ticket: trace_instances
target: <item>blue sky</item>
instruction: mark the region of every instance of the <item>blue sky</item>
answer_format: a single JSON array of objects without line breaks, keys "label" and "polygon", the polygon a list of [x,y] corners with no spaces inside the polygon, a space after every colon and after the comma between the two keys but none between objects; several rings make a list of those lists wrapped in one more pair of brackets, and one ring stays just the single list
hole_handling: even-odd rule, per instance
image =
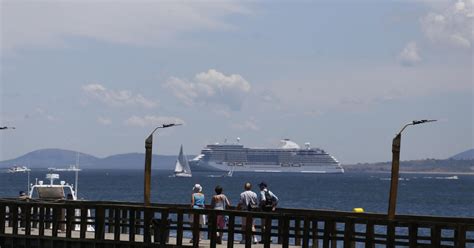
[{"label": "blue sky", "polygon": [[1,131],[0,160],[10,159],[39,148],[60,148],[76,150],[102,157],[119,153],[144,151],[144,139],[155,126],[165,122],[183,122],[183,126],[162,130],[155,139],[155,154],[177,154],[182,143],[187,154],[197,154],[205,144],[240,138],[243,144],[253,147],[276,146],[281,138],[290,138],[298,143],[310,142],[313,146],[325,149],[343,163],[386,161],[391,159],[391,139],[405,123],[415,119],[440,119],[437,123],[413,127],[407,130],[402,142],[402,159],[444,158],[473,147],[474,98],[472,53],[473,37],[473,1],[271,1],[256,2],[208,1],[41,1],[35,2],[2,0],[1,5],[1,106],[0,126],[16,126],[15,130]]}]

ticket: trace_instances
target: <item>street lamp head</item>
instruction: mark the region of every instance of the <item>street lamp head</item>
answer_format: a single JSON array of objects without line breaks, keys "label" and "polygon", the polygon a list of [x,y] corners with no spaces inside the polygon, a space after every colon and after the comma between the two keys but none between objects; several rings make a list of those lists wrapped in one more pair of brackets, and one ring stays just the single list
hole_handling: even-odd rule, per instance
[{"label": "street lamp head", "polygon": [[170,123],[168,124],[163,124],[161,128],[166,128],[176,126],[183,125],[179,123]]},{"label": "street lamp head", "polygon": [[11,127],[3,126],[5,127],[0,127],[0,130],[11,129],[15,129],[15,127]]},{"label": "street lamp head", "polygon": [[435,120],[428,120],[424,119],[426,120],[414,120],[412,123],[412,125],[422,124],[424,123],[437,121]]}]

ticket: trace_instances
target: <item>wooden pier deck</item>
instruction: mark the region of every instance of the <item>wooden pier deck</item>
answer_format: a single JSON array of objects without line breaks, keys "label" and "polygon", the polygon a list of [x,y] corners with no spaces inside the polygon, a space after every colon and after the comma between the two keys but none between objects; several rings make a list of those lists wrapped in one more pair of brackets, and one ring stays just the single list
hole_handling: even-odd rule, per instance
[{"label": "wooden pier deck", "polygon": [[[385,214],[363,213],[298,209],[279,209],[273,213],[240,211],[235,209],[223,211],[208,209],[199,210],[191,209],[188,205],[154,204],[146,207],[139,203],[78,201],[37,202],[32,200],[0,199],[0,248],[47,247],[79,247],[83,248],[94,247],[147,247],[260,247],[264,248],[277,247],[333,248],[340,247],[348,248],[357,247],[474,247],[474,218],[464,218],[421,216],[397,215],[394,220],[389,220]],[[218,215],[225,215],[229,217],[228,225],[222,230],[224,237],[222,244],[217,244],[217,229],[216,220]],[[206,215],[208,220],[205,225],[198,225],[199,215]],[[268,241],[261,244],[252,244],[252,236],[256,236],[259,240]],[[204,237],[199,241],[190,242],[190,238],[199,236]],[[255,231],[250,227],[253,220],[256,226]],[[239,244],[244,233],[244,244]],[[193,222],[189,222],[191,213]]]}]

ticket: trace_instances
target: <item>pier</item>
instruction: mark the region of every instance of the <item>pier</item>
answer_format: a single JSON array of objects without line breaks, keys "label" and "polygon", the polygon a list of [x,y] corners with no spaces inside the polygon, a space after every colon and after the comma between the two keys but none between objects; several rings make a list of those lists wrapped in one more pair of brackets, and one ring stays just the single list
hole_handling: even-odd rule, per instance
[{"label": "pier", "polygon": [[[152,204],[145,206],[141,203],[94,201],[61,201],[49,202],[0,198],[0,248],[41,247],[170,247],[264,247],[283,247],[328,248],[345,247],[474,247],[474,218],[466,218],[402,215],[396,215],[392,220],[385,214],[345,212],[338,211],[296,209],[279,209],[275,212],[251,212],[232,209],[223,211],[208,209],[193,209],[186,205],[164,204]],[[220,231],[224,233],[223,244],[217,244],[217,231],[216,218],[220,214],[228,216],[228,223],[225,229]],[[206,215],[208,220],[206,225],[198,225],[199,215]],[[252,244],[252,235],[256,235],[264,243]],[[246,226],[242,228],[241,217],[246,217]],[[251,227],[252,218],[257,226],[254,232]],[[239,244],[243,233],[245,238],[243,244]],[[189,221],[189,213],[193,216],[194,222]],[[191,238],[200,236],[201,240],[195,239],[190,242]]]}]

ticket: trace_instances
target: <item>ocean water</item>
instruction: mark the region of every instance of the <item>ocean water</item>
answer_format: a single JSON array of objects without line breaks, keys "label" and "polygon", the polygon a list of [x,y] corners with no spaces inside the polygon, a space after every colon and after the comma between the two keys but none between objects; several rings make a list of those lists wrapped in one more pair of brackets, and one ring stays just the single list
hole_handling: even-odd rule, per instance
[{"label": "ocean water", "polygon": [[[288,208],[324,209],[350,211],[356,207],[364,208],[366,212],[386,213],[387,209],[390,183],[390,174],[376,173],[314,174],[244,173],[234,173],[234,177],[210,177],[203,173],[194,173],[193,178],[179,178],[169,177],[173,172],[156,170],[152,174],[152,201],[160,203],[189,203],[193,185],[197,183],[201,184],[208,203],[216,185],[221,185],[234,206],[237,202],[239,195],[243,190],[244,183],[249,182],[253,184],[256,192],[258,183],[265,181],[269,187],[280,199],[280,206]],[[463,216],[474,217],[474,175],[410,174],[401,174],[399,184],[397,214],[407,214],[449,216]],[[79,198],[94,200],[111,200],[143,202],[143,170],[84,170],[79,175]],[[0,197],[16,197],[21,189],[26,191],[27,183],[27,173],[18,173],[14,174],[0,173]],[[32,183],[37,178],[46,182],[45,177],[47,170],[31,172],[31,179]],[[74,183],[74,174],[70,172],[61,172],[61,179],[69,183]]]}]

